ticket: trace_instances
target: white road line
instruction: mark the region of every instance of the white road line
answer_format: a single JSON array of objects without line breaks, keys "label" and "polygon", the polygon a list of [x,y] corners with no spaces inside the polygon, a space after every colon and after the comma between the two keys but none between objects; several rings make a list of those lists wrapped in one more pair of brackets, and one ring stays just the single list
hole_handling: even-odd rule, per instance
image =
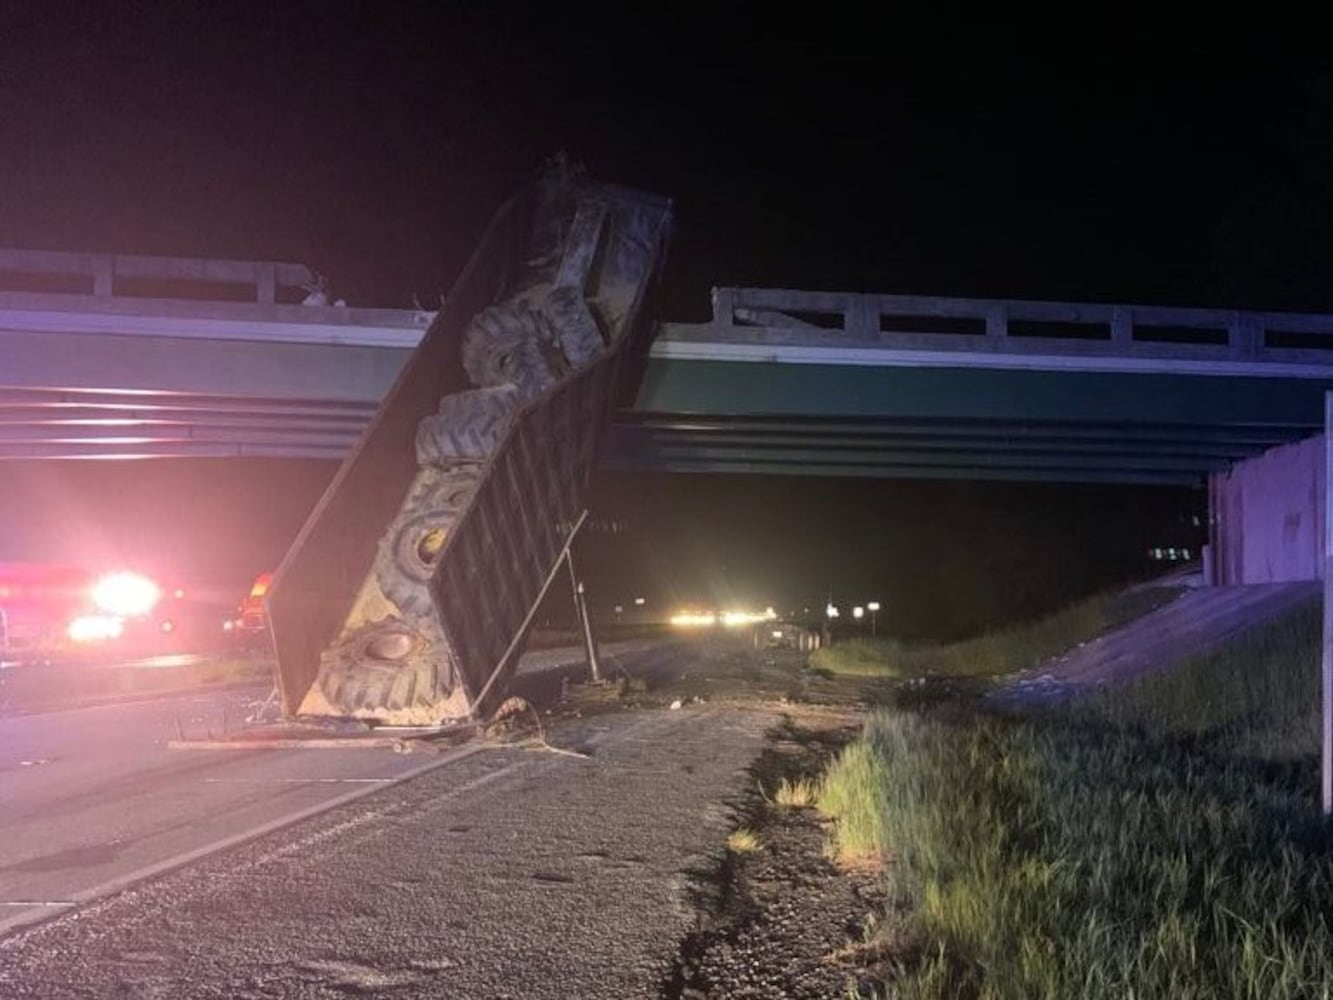
[{"label": "white road line", "polygon": [[477,789],[503,777],[508,777],[518,770],[533,764],[536,758],[522,758],[494,771],[480,776],[456,788],[450,789],[439,795],[415,804],[413,808],[413,817],[419,817],[467,793]]},{"label": "white road line", "polygon": [[71,907],[79,905],[72,901],[61,901],[57,900],[53,901],[31,900],[17,900],[13,901],[0,901],[0,906],[31,908],[44,907]]},{"label": "white road line", "polygon": [[211,784],[337,784],[343,783],[354,784],[390,784],[400,779],[392,777],[374,777],[352,778],[326,777],[315,777],[311,778],[204,778],[202,783]]},{"label": "white road line", "polygon": [[[494,747],[486,743],[461,748],[410,770],[388,782],[363,786],[311,806],[300,809],[243,832],[220,839],[71,894],[70,903],[76,907],[115,893],[145,880],[187,865],[215,853],[242,844],[324,812],[355,801],[394,784],[400,783]],[[48,914],[21,913],[8,918],[0,918],[0,936],[23,926],[41,922],[49,918]],[[32,907],[28,909],[54,909]]]}]

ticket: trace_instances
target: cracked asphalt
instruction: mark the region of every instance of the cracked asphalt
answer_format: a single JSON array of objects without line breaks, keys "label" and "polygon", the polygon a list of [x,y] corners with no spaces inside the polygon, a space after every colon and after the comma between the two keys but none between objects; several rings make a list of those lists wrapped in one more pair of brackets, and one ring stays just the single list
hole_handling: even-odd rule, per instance
[{"label": "cracked asphalt", "polygon": [[690,706],[680,710],[631,711],[570,720],[547,733],[552,749],[487,747],[260,838],[216,854],[0,940],[0,997],[236,998],[385,996],[478,998],[661,997],[680,942],[695,926],[694,887],[716,864],[732,819],[728,803],[737,801],[776,715],[767,711]]}]

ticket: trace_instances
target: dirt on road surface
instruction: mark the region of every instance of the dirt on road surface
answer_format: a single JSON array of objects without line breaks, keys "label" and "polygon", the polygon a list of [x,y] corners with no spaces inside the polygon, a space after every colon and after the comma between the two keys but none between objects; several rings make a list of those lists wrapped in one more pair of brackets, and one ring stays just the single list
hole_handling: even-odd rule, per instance
[{"label": "dirt on road surface", "polygon": [[[506,731],[463,748],[426,773],[0,940],[0,997],[580,997],[831,997],[875,976],[857,950],[865,920],[883,906],[879,877],[840,871],[824,854],[828,831],[813,809],[777,808],[770,799],[781,778],[813,777],[858,728],[861,693],[807,673],[796,654],[728,648],[680,650],[655,662],[647,677],[621,675],[599,688],[572,689],[558,706],[514,712]],[[754,829],[752,850],[729,850],[727,837],[740,826]]]}]

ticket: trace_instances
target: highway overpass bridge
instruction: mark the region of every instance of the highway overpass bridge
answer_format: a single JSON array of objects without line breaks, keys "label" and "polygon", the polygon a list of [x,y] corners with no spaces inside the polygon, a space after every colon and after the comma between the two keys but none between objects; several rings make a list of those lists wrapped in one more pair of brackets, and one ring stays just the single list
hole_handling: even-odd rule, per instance
[{"label": "highway overpass bridge", "polygon": [[[719,288],[710,323],[661,323],[636,398],[620,410],[602,453],[603,466],[687,471],[1196,484],[1235,461],[1322,430],[1324,392],[1333,387],[1333,316],[1152,307]],[[314,275],[301,265],[0,250],[0,459],[47,459],[247,456],[341,458],[349,451],[435,314],[419,310],[366,309],[329,304]]]}]

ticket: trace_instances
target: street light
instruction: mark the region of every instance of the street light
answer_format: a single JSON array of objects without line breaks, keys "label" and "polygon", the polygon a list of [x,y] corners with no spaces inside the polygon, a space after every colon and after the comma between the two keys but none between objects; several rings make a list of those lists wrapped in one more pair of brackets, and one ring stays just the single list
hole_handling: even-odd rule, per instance
[{"label": "street light", "polygon": [[881,606],[878,601],[870,601],[866,606],[871,613],[872,625],[872,636],[876,636],[877,613]]},{"label": "street light", "polygon": [[855,606],[853,609],[853,618],[859,621],[864,617],[865,612],[865,608],[861,606]]},{"label": "street light", "polygon": [[838,608],[831,602],[827,604],[825,612],[827,617],[831,619],[835,619],[838,618],[840,613]]},{"label": "street light", "polygon": [[635,606],[640,607],[645,606],[645,598],[640,596],[634,598],[634,602]]}]

